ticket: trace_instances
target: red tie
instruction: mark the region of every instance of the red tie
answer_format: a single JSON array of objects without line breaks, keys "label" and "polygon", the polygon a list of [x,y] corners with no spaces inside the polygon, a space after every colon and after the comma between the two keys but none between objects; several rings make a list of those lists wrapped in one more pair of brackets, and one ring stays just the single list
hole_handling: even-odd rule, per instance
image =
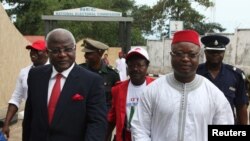
[{"label": "red tie", "polygon": [[60,88],[60,81],[62,76],[59,72],[56,76],[56,81],[53,87],[51,95],[49,102],[48,109],[48,116],[49,124],[50,124],[53,118],[54,113],[58,99],[59,98],[61,89]]}]

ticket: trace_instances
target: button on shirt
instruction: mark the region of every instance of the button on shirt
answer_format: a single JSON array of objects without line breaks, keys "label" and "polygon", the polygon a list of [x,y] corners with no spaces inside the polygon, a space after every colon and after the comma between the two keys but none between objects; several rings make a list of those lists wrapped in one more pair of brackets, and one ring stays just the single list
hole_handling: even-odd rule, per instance
[{"label": "button on shirt", "polygon": [[223,64],[219,73],[215,79],[213,79],[213,78],[206,67],[206,65],[204,64],[200,64],[197,70],[197,74],[199,74],[207,78],[208,79],[218,87],[224,94],[230,103],[232,109],[237,105],[247,104],[248,100],[246,94],[245,82],[241,74],[240,73],[233,70],[233,66],[227,65],[228,64]]}]

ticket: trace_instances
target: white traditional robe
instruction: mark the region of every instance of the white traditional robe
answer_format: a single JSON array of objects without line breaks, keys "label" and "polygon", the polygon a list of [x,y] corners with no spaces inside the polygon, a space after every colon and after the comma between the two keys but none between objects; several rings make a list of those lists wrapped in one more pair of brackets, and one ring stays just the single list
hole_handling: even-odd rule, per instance
[{"label": "white traditional robe", "polygon": [[197,75],[193,81],[189,83],[179,83],[174,77],[173,73],[159,78],[150,84],[142,95],[132,121],[132,139],[135,141],[207,141],[208,137],[208,125],[217,124],[234,124],[234,117],[229,103],[222,92],[213,84],[203,76]]},{"label": "white traditional robe", "polygon": [[118,70],[121,82],[122,81],[127,80],[127,69],[126,60],[123,58],[120,58],[116,59],[116,69]]}]

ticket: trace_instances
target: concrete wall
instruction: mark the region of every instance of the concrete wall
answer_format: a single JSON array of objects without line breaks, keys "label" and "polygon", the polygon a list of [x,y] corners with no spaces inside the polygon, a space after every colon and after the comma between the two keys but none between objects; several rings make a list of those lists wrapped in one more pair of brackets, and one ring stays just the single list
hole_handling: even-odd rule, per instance
[{"label": "concrete wall", "polygon": [[[242,69],[248,76],[250,73],[250,29],[237,29],[234,34],[221,34],[226,36],[230,39],[230,43],[227,46],[224,58],[224,62],[235,66]],[[171,40],[169,39],[164,39],[162,40],[149,40],[147,43],[147,49],[149,53],[149,56],[151,61],[149,69],[149,73],[156,74],[165,74],[173,70],[171,68],[170,56],[169,52],[171,51]],[[201,63],[205,62],[204,49],[202,45],[202,49],[200,59],[200,63]]]},{"label": "concrete wall", "polygon": [[20,69],[30,64],[29,53],[25,48],[25,46],[29,44],[29,43],[19,32],[11,22],[3,7],[1,3],[0,4],[0,48],[1,52],[0,59],[0,83],[0,110],[6,107],[7,107],[7,103],[14,89],[16,82],[17,77],[19,73]]},{"label": "concrete wall", "polygon": [[236,33],[236,37],[235,39],[237,43],[236,46],[237,49],[236,52],[235,64],[239,67],[243,69],[247,74],[250,74],[250,29],[238,29]]}]

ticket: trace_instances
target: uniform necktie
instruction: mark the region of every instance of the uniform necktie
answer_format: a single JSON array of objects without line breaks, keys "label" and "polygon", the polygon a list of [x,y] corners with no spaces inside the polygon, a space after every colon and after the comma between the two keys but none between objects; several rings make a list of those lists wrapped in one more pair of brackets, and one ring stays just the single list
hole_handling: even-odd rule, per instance
[{"label": "uniform necktie", "polygon": [[49,102],[48,109],[48,116],[49,124],[50,124],[53,118],[54,113],[58,99],[60,95],[61,90],[60,85],[60,81],[62,77],[62,75],[58,73],[56,76],[56,81],[53,87],[51,95]]}]

